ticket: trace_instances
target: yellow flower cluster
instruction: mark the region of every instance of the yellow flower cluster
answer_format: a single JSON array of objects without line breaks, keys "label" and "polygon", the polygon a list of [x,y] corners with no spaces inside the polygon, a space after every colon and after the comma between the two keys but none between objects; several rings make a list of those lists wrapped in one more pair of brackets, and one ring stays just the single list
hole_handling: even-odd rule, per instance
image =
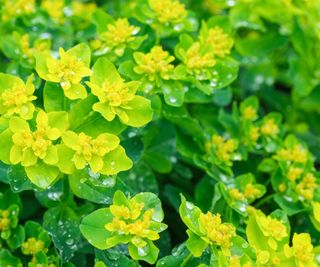
[{"label": "yellow flower cluster", "polygon": [[38,252],[40,251],[44,251],[46,253],[48,249],[46,247],[45,249],[44,243],[42,240],[38,240],[33,237],[31,237],[26,240],[21,246],[22,253],[26,255],[34,255]]},{"label": "yellow flower cluster", "polygon": [[[114,118],[117,113],[117,107],[124,106],[131,100],[135,97],[134,91],[133,93],[128,86],[128,83],[126,83],[121,79],[115,81],[111,81],[105,80],[101,87],[93,83],[88,83],[92,90],[92,93],[98,97],[100,102],[93,105],[93,109],[97,111],[105,110],[104,106],[107,102],[110,107],[110,113],[106,119],[111,120]],[[121,114],[124,116],[127,114]]]},{"label": "yellow flower cluster", "polygon": [[72,1],[71,6],[74,16],[80,17],[84,22],[84,24],[80,26],[85,26],[86,24],[86,23],[90,22],[92,16],[97,7],[95,3],[85,3],[78,1]]},{"label": "yellow flower cluster", "polygon": [[308,200],[312,200],[314,196],[314,191],[318,186],[316,179],[316,178],[313,173],[307,173],[303,178],[301,182],[297,184],[296,189],[297,193],[305,199]]},{"label": "yellow flower cluster", "polygon": [[250,106],[248,106],[244,108],[241,112],[241,118],[246,121],[249,120],[247,121],[252,121],[256,119],[257,115],[257,111],[254,107]]},{"label": "yellow flower cluster", "polygon": [[134,69],[135,72],[139,74],[147,74],[149,81],[155,81],[158,74],[163,80],[169,80],[173,70],[174,70],[174,65],[170,64],[176,59],[167,52],[163,50],[161,46],[156,46],[151,49],[150,53],[145,54],[141,53],[135,53],[135,57],[137,65]]},{"label": "yellow flower cluster", "polygon": [[232,162],[234,154],[238,146],[238,143],[233,139],[229,139],[227,140],[221,136],[217,135],[213,135],[211,141],[207,143],[206,144],[206,149],[207,153],[211,154],[211,150],[213,147],[214,154],[217,159],[218,160],[228,165],[232,165]]},{"label": "yellow flower cluster", "polygon": [[260,128],[255,126],[251,125],[249,129],[249,138],[251,142],[255,143],[257,141],[260,136]]},{"label": "yellow flower cluster", "polygon": [[48,14],[54,21],[60,24],[63,24],[65,19],[63,10],[65,6],[65,4],[64,0],[53,0],[55,1],[49,0],[44,0],[41,2],[41,6]]},{"label": "yellow flower cluster", "polygon": [[213,67],[216,63],[213,52],[208,52],[205,53],[201,51],[201,46],[199,42],[196,42],[187,50],[186,55],[186,62],[185,62],[187,69],[197,74],[199,74],[200,73],[202,69],[209,68]]},{"label": "yellow flower cluster", "polygon": [[10,221],[9,215],[10,217],[10,212],[7,210],[0,210],[0,231],[4,230],[4,231],[9,229],[10,227],[11,219]]},{"label": "yellow flower cluster", "polygon": [[243,194],[239,189],[235,188],[230,188],[228,191],[229,194],[232,199],[240,201],[244,201],[245,199],[244,195]]},{"label": "yellow flower cluster", "polygon": [[277,157],[281,160],[289,161],[299,163],[306,163],[308,159],[308,150],[303,147],[302,145],[298,144],[297,144],[292,148],[283,148],[277,152]]},{"label": "yellow flower cluster", "polygon": [[133,40],[135,35],[139,32],[140,28],[130,25],[128,19],[126,18],[119,18],[121,19],[117,19],[114,23],[107,24],[107,31],[100,34],[99,37],[103,42],[105,42],[107,47],[111,49],[112,49],[119,46],[119,45],[126,44]]},{"label": "yellow flower cluster", "polygon": [[277,248],[277,244],[276,240],[279,241],[288,236],[288,234],[287,227],[281,221],[270,216],[267,216],[262,213],[260,215],[256,217],[257,221],[258,224],[260,228],[264,235],[264,236],[269,237],[268,243],[270,247],[274,250],[278,249]]},{"label": "yellow flower cluster", "polygon": [[5,11],[2,14],[2,19],[3,21],[7,21],[13,18],[23,15],[27,15],[33,13],[35,9],[35,0],[5,0],[1,9]]},{"label": "yellow flower cluster", "polygon": [[152,222],[152,218],[154,213],[154,209],[150,209],[142,213],[142,209],[144,208],[144,204],[138,202],[133,199],[130,199],[130,209],[123,205],[110,205],[110,213],[114,216],[113,221],[105,225],[105,229],[111,232],[116,232],[121,235],[124,234],[133,236],[132,243],[137,247],[144,247],[147,243],[142,239],[145,238],[152,240],[156,240],[160,238],[159,234],[155,231],[149,229]]},{"label": "yellow flower cluster", "polygon": [[292,247],[290,247],[286,244],[284,248],[284,250],[285,254],[288,258],[293,256],[298,267],[316,267],[317,265],[315,262],[314,258],[313,246],[311,242],[311,238],[309,234],[305,233],[297,234],[295,233],[293,237],[292,243]]},{"label": "yellow flower cluster", "polygon": [[210,211],[205,214],[201,213],[199,217],[199,225],[201,233],[204,234],[207,239],[208,239],[209,243],[220,246],[224,252],[228,253],[227,252],[232,243],[231,242],[232,238],[236,235],[235,228],[233,225],[226,223],[222,223],[221,217],[220,214],[213,215]]},{"label": "yellow flower cluster", "polygon": [[31,63],[34,63],[34,57],[35,53],[39,52],[43,52],[50,51],[50,42],[49,42],[46,40],[40,40],[39,42],[35,42],[33,47],[31,46],[30,45],[30,38],[29,34],[25,34],[21,36],[20,43],[21,51],[23,55],[23,57],[27,58]]},{"label": "yellow flower cluster", "polygon": [[85,65],[82,61],[76,58],[76,56],[66,53],[62,47],[59,50],[60,55],[60,59],[50,58],[47,59],[47,64],[48,72],[47,76],[51,81],[55,82],[59,82],[64,90],[66,95],[67,95],[68,90],[73,85],[79,84],[82,78],[91,75],[91,70],[87,67]]},{"label": "yellow flower cluster", "polygon": [[182,21],[187,15],[187,12],[184,5],[177,0],[148,0],[149,5],[151,9],[155,14],[156,19],[161,23],[178,23]]},{"label": "yellow flower cluster", "polygon": [[10,160],[12,164],[16,164],[21,162],[22,166],[31,166],[35,165],[38,159],[42,159],[45,163],[50,164],[56,164],[58,160],[57,151],[56,147],[53,145],[53,141],[58,139],[61,135],[60,131],[56,128],[51,128],[48,124],[48,116],[44,111],[40,111],[38,114],[36,119],[37,127],[35,131],[31,131],[29,126],[27,122],[19,118],[12,118],[10,121],[10,128],[14,133],[12,137],[13,145],[10,152]]},{"label": "yellow flower cluster", "polygon": [[260,129],[262,134],[268,136],[274,136],[278,134],[279,132],[279,126],[274,122],[276,121],[272,118],[268,118],[270,119],[265,120],[262,125]]},{"label": "yellow flower cluster", "polygon": [[287,176],[290,181],[294,182],[300,177],[304,170],[302,168],[296,167],[291,166],[288,171],[288,172]]},{"label": "yellow flower cluster", "polygon": [[238,256],[232,256],[230,259],[228,267],[253,267],[252,263],[251,262],[247,262],[243,264],[241,264],[240,257]]},{"label": "yellow flower cluster", "polygon": [[238,188],[230,188],[228,191],[230,197],[236,200],[243,201],[247,199],[253,200],[257,198],[261,193],[261,192],[255,185],[251,183],[247,183],[242,193]]},{"label": "yellow flower cluster", "polygon": [[207,37],[203,40],[202,41],[212,47],[214,55],[222,58],[223,57],[230,54],[234,42],[232,38],[227,35],[221,28],[216,26],[216,27],[209,29]]},{"label": "yellow flower cluster", "polygon": [[258,250],[256,251],[257,257],[257,261],[258,266],[269,266],[280,265],[281,261],[279,257],[278,256],[274,256],[272,257],[270,252],[266,250]]},{"label": "yellow flower cluster", "polygon": [[[25,119],[31,119],[33,115],[34,110],[34,106],[31,102],[37,98],[33,94],[35,89],[32,81],[34,76],[30,76],[25,84],[21,79],[15,77],[13,83],[8,83],[8,87],[1,93],[0,98],[2,100],[0,104],[0,113],[4,115],[9,115],[9,116],[17,114],[18,115]],[[0,74],[0,78],[7,76]]]}]

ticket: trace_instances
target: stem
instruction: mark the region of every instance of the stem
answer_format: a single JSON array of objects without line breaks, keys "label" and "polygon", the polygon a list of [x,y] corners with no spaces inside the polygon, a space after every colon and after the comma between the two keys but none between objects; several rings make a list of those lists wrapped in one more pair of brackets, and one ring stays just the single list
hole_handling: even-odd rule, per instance
[{"label": "stem", "polygon": [[269,195],[261,199],[261,200],[254,206],[258,208],[260,207],[264,204],[269,201],[273,198],[275,194],[270,194],[272,195]]},{"label": "stem", "polygon": [[191,258],[192,258],[192,254],[190,252],[189,255],[185,258],[180,266],[181,267],[187,266],[186,265]]}]

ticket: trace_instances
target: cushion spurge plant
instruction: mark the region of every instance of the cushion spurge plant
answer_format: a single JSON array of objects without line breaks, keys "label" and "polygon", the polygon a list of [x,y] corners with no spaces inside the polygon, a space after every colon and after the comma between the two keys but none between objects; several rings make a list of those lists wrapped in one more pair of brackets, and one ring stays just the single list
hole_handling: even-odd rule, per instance
[{"label": "cushion spurge plant", "polygon": [[120,190],[114,193],[113,204],[108,208],[103,208],[95,211],[83,219],[80,229],[83,234],[89,241],[92,245],[100,249],[106,249],[111,248],[120,244],[128,244],[129,253],[132,258],[136,260],[142,260],[152,264],[156,261],[159,252],[158,248],[154,245],[153,241],[160,239],[159,233],[165,230],[168,227],[162,223],[163,217],[163,213],[160,201],[157,196],[151,193],[140,193],[131,198],[127,198]]},{"label": "cushion spurge plant", "polygon": [[320,120],[320,0],[121,0],[116,1],[86,0],[0,0],[0,267],[250,267],[320,267]]}]

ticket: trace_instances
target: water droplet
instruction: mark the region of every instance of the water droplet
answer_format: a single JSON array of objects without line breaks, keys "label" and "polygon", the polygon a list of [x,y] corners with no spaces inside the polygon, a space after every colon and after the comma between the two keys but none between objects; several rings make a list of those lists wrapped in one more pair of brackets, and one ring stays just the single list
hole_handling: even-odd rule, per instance
[{"label": "water droplet", "polygon": [[66,244],[70,246],[74,243],[74,240],[70,238],[71,239],[67,239],[66,242]]},{"label": "water droplet", "polygon": [[179,32],[180,31],[183,29],[183,24],[180,23],[180,24],[173,25],[175,26],[173,27],[175,31]]},{"label": "water droplet", "polygon": [[169,98],[169,102],[172,103],[176,103],[177,101],[178,100],[174,97],[170,96]]},{"label": "water droplet", "polygon": [[187,209],[191,210],[192,209],[194,208],[194,205],[190,202],[187,201],[186,204]]},{"label": "water droplet", "polygon": [[132,35],[134,35],[138,34],[139,30],[140,29],[136,28],[132,31]]},{"label": "water droplet", "polygon": [[98,179],[100,177],[100,173],[94,173],[92,169],[89,169],[88,174],[89,174],[91,178],[96,179]]},{"label": "water droplet", "polygon": [[150,247],[146,246],[142,248],[138,248],[138,255],[141,257],[143,257],[147,255],[148,253],[149,248]]},{"label": "water droplet", "polygon": [[264,81],[264,77],[261,75],[257,75],[255,78],[255,83],[260,84],[262,84]]},{"label": "water droplet", "polygon": [[110,177],[105,179],[104,179],[102,183],[104,186],[110,188],[114,186],[116,182],[116,180],[114,178]]},{"label": "water droplet", "polygon": [[217,85],[217,79],[213,79],[210,81],[210,85],[213,87],[216,87]]},{"label": "water droplet", "polygon": [[128,137],[131,138],[135,137],[137,135],[136,132],[132,131],[131,130],[128,134]]}]

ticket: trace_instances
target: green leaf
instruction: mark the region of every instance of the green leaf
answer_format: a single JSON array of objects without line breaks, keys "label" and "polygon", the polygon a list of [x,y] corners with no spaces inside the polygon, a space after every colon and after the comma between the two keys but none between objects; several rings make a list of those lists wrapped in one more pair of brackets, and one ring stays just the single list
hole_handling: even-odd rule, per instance
[{"label": "green leaf", "polygon": [[45,212],[44,217],[43,223],[44,227],[49,233],[55,246],[59,251],[63,262],[68,262],[73,255],[75,251],[79,250],[81,236],[79,230],[79,218],[75,213],[72,208],[65,206],[61,206],[49,209]]},{"label": "green leaf", "polygon": [[129,252],[131,257],[135,260],[142,260],[147,262],[150,264],[154,264],[156,261],[158,257],[159,253],[159,249],[154,245],[152,241],[148,240],[147,239],[147,244],[146,246],[142,248],[139,248],[135,247],[131,242],[128,246]]},{"label": "green leaf", "polygon": [[64,111],[55,111],[57,112],[52,112],[48,113],[48,122],[50,127],[53,128],[57,128],[62,132],[63,132],[69,128],[69,126],[68,113]]},{"label": "green leaf", "polygon": [[119,178],[115,178],[108,176],[104,175],[100,175],[94,176],[90,170],[86,168],[82,170],[77,171],[69,176],[69,181],[71,190],[77,197],[88,200],[95,203],[106,204],[111,204],[114,193],[118,190],[136,192],[131,190],[131,187],[127,187],[126,182]]},{"label": "green leaf", "polygon": [[4,162],[6,164],[10,164],[10,151],[13,145],[12,138],[12,133],[9,128],[0,134],[0,148],[1,146],[0,153],[0,160]]},{"label": "green leaf", "polygon": [[162,87],[162,91],[164,95],[164,99],[167,104],[172,106],[177,107],[182,106],[183,102],[184,102],[184,96],[185,92],[183,87],[182,84],[181,84],[177,82],[170,82],[172,83],[166,82]]},{"label": "green leaf", "polygon": [[104,81],[107,80],[111,84],[116,81],[119,81],[121,78],[117,70],[113,64],[108,60],[105,58],[99,58],[94,65],[92,69],[93,69],[93,73],[90,79],[90,81],[96,84],[101,86]]},{"label": "green leaf", "polygon": [[186,245],[190,252],[196,257],[200,257],[203,253],[203,252],[208,246],[208,244],[202,239],[191,231],[189,230],[187,230],[188,238]]},{"label": "green leaf", "polygon": [[148,132],[143,136],[143,140],[145,148],[145,151],[143,159],[156,171],[161,173],[165,173],[169,172],[172,168],[173,158],[175,159],[175,133],[172,125],[167,122],[161,121],[150,125]]},{"label": "green leaf", "polygon": [[25,171],[24,167],[23,167],[20,165],[11,165],[8,171],[9,185],[10,183],[11,189],[15,192],[20,192],[25,190],[29,190],[33,188],[33,186]]},{"label": "green leaf", "polygon": [[66,51],[66,53],[74,56],[78,59],[79,59],[83,62],[85,66],[89,67],[90,66],[91,56],[91,51],[89,46],[85,43],[81,43],[77,45]]},{"label": "green leaf", "polygon": [[182,220],[185,224],[193,233],[201,235],[199,228],[199,224],[198,220],[201,213],[201,210],[192,203],[186,200],[182,194],[181,196],[181,204],[179,208],[179,213]]},{"label": "green leaf", "polygon": [[79,101],[73,106],[72,107],[69,114],[70,128],[70,129],[74,130],[75,129],[81,125],[81,123],[85,121],[87,117],[89,117],[92,112],[92,105],[98,100],[97,97],[92,94],[89,94],[86,98]]},{"label": "green leaf", "polygon": [[82,132],[95,138],[102,133],[109,133],[117,135],[121,133],[126,127],[126,126],[121,123],[119,119],[116,118],[110,122],[104,119],[99,113],[95,112],[90,114],[81,124],[74,129],[75,132],[78,133]]},{"label": "green leaf", "polygon": [[110,232],[108,232],[105,228],[105,224],[109,223],[111,222],[113,217],[109,210],[110,209],[104,208],[97,210],[85,217],[82,221],[80,225],[80,230],[82,234],[88,241],[91,244],[95,247],[101,250],[107,249],[108,248],[106,240],[110,237]]},{"label": "green leaf", "polygon": [[95,260],[99,260],[106,264],[106,266],[111,267],[125,266],[130,267],[136,267],[140,266],[139,264],[130,259],[125,255],[123,255],[123,253],[120,249],[114,248],[115,249],[110,249],[103,251],[99,250],[95,250]]},{"label": "green leaf", "polygon": [[57,178],[59,174],[60,173],[58,168],[54,166],[47,165],[41,161],[37,161],[39,162],[37,164],[33,166],[25,167],[25,170],[28,177],[31,181],[32,183],[41,188],[44,189],[48,188]]},{"label": "green leaf", "polygon": [[43,90],[43,94],[44,108],[46,112],[59,111],[66,110],[67,99],[65,98],[63,90],[59,84],[50,82],[46,82]]},{"label": "green leaf", "polygon": [[6,266],[10,266],[21,267],[23,266],[19,258],[15,257],[7,250],[3,248],[1,248],[0,251],[0,259],[1,265]]}]

